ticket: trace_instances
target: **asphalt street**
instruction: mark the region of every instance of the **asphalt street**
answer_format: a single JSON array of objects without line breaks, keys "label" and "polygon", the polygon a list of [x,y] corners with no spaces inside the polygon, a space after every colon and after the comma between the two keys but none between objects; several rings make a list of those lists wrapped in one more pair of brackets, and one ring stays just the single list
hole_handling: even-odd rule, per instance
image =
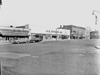
[{"label": "asphalt street", "polygon": [[[37,43],[23,44],[12,44],[0,45],[0,53],[8,52],[11,53],[17,53],[15,54],[14,55],[15,58],[13,58],[11,58],[11,56],[2,57],[1,56],[2,69],[3,67],[2,74],[5,75],[99,75],[100,73],[100,50],[95,48],[95,44],[96,45],[98,44],[98,40],[67,40],[65,41],[49,41]],[[17,54],[29,54],[25,56],[20,58],[16,58],[17,57],[20,55],[15,55]]]}]

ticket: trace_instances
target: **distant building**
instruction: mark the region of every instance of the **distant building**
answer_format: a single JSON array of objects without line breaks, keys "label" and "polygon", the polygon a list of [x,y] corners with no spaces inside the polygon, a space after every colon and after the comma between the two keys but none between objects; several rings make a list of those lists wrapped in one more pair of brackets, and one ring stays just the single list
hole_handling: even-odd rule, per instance
[{"label": "distant building", "polygon": [[55,30],[57,29],[53,30],[49,30],[43,29],[44,30],[40,29],[38,32],[34,32],[34,29],[32,33],[31,31],[31,36],[38,35],[36,34],[41,35],[43,35],[43,39],[46,40],[50,40],[63,39],[70,39],[70,30],[63,29],[59,29]]},{"label": "distant building", "polygon": [[90,39],[99,39],[100,37],[100,33],[99,35],[100,32],[98,31],[91,31],[90,34]]},{"label": "distant building", "polygon": [[27,24],[23,26],[16,26],[16,28],[20,28],[29,29],[29,24]]},{"label": "distant building", "polygon": [[51,35],[51,38],[64,39],[70,39],[70,30],[62,29],[58,29],[54,30],[46,30],[47,33],[45,33]]},{"label": "distant building", "polygon": [[60,26],[59,29],[65,29],[70,30],[70,38],[73,39],[80,39],[85,38],[85,30],[87,30],[83,27],[81,27],[73,25],[62,25],[64,26]]},{"label": "distant building", "polygon": [[21,38],[28,38],[29,37],[29,33],[30,29],[26,28],[20,28],[19,26],[19,28],[11,26],[7,27],[9,26],[3,27],[5,26],[1,26],[0,29],[0,38],[2,38],[2,40],[7,40]]}]

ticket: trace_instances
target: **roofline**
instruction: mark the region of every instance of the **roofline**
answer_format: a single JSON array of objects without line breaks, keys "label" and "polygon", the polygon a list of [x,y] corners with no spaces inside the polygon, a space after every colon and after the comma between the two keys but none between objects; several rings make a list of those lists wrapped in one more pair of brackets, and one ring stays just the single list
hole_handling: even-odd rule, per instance
[{"label": "roofline", "polygon": [[24,29],[25,31],[29,31],[30,29],[20,28],[10,27],[6,27],[0,26],[0,29],[6,29],[17,30],[23,30]]},{"label": "roofline", "polygon": [[70,26],[77,27],[83,29],[84,29],[87,30],[85,29],[87,28],[78,26],[72,25],[62,25],[65,26]]}]

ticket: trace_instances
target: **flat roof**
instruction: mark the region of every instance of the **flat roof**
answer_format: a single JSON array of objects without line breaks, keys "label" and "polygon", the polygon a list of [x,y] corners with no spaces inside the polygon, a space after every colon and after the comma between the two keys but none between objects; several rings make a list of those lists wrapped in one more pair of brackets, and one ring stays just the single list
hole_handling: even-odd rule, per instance
[{"label": "flat roof", "polygon": [[73,25],[63,25],[63,27],[69,27],[70,26],[79,28],[84,29],[86,29],[84,27]]},{"label": "flat roof", "polygon": [[29,31],[30,29],[19,28],[11,27],[6,27],[0,26],[0,29],[4,29],[15,30],[22,30]]}]

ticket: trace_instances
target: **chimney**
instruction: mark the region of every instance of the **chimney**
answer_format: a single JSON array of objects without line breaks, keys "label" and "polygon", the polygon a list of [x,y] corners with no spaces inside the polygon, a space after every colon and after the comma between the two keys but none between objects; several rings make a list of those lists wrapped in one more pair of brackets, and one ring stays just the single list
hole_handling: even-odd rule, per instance
[{"label": "chimney", "polygon": [[10,25],[11,28],[14,26]]},{"label": "chimney", "polygon": [[29,29],[29,24],[26,24],[25,27],[25,29]]},{"label": "chimney", "polygon": [[60,25],[60,28],[62,28],[62,25]]}]

